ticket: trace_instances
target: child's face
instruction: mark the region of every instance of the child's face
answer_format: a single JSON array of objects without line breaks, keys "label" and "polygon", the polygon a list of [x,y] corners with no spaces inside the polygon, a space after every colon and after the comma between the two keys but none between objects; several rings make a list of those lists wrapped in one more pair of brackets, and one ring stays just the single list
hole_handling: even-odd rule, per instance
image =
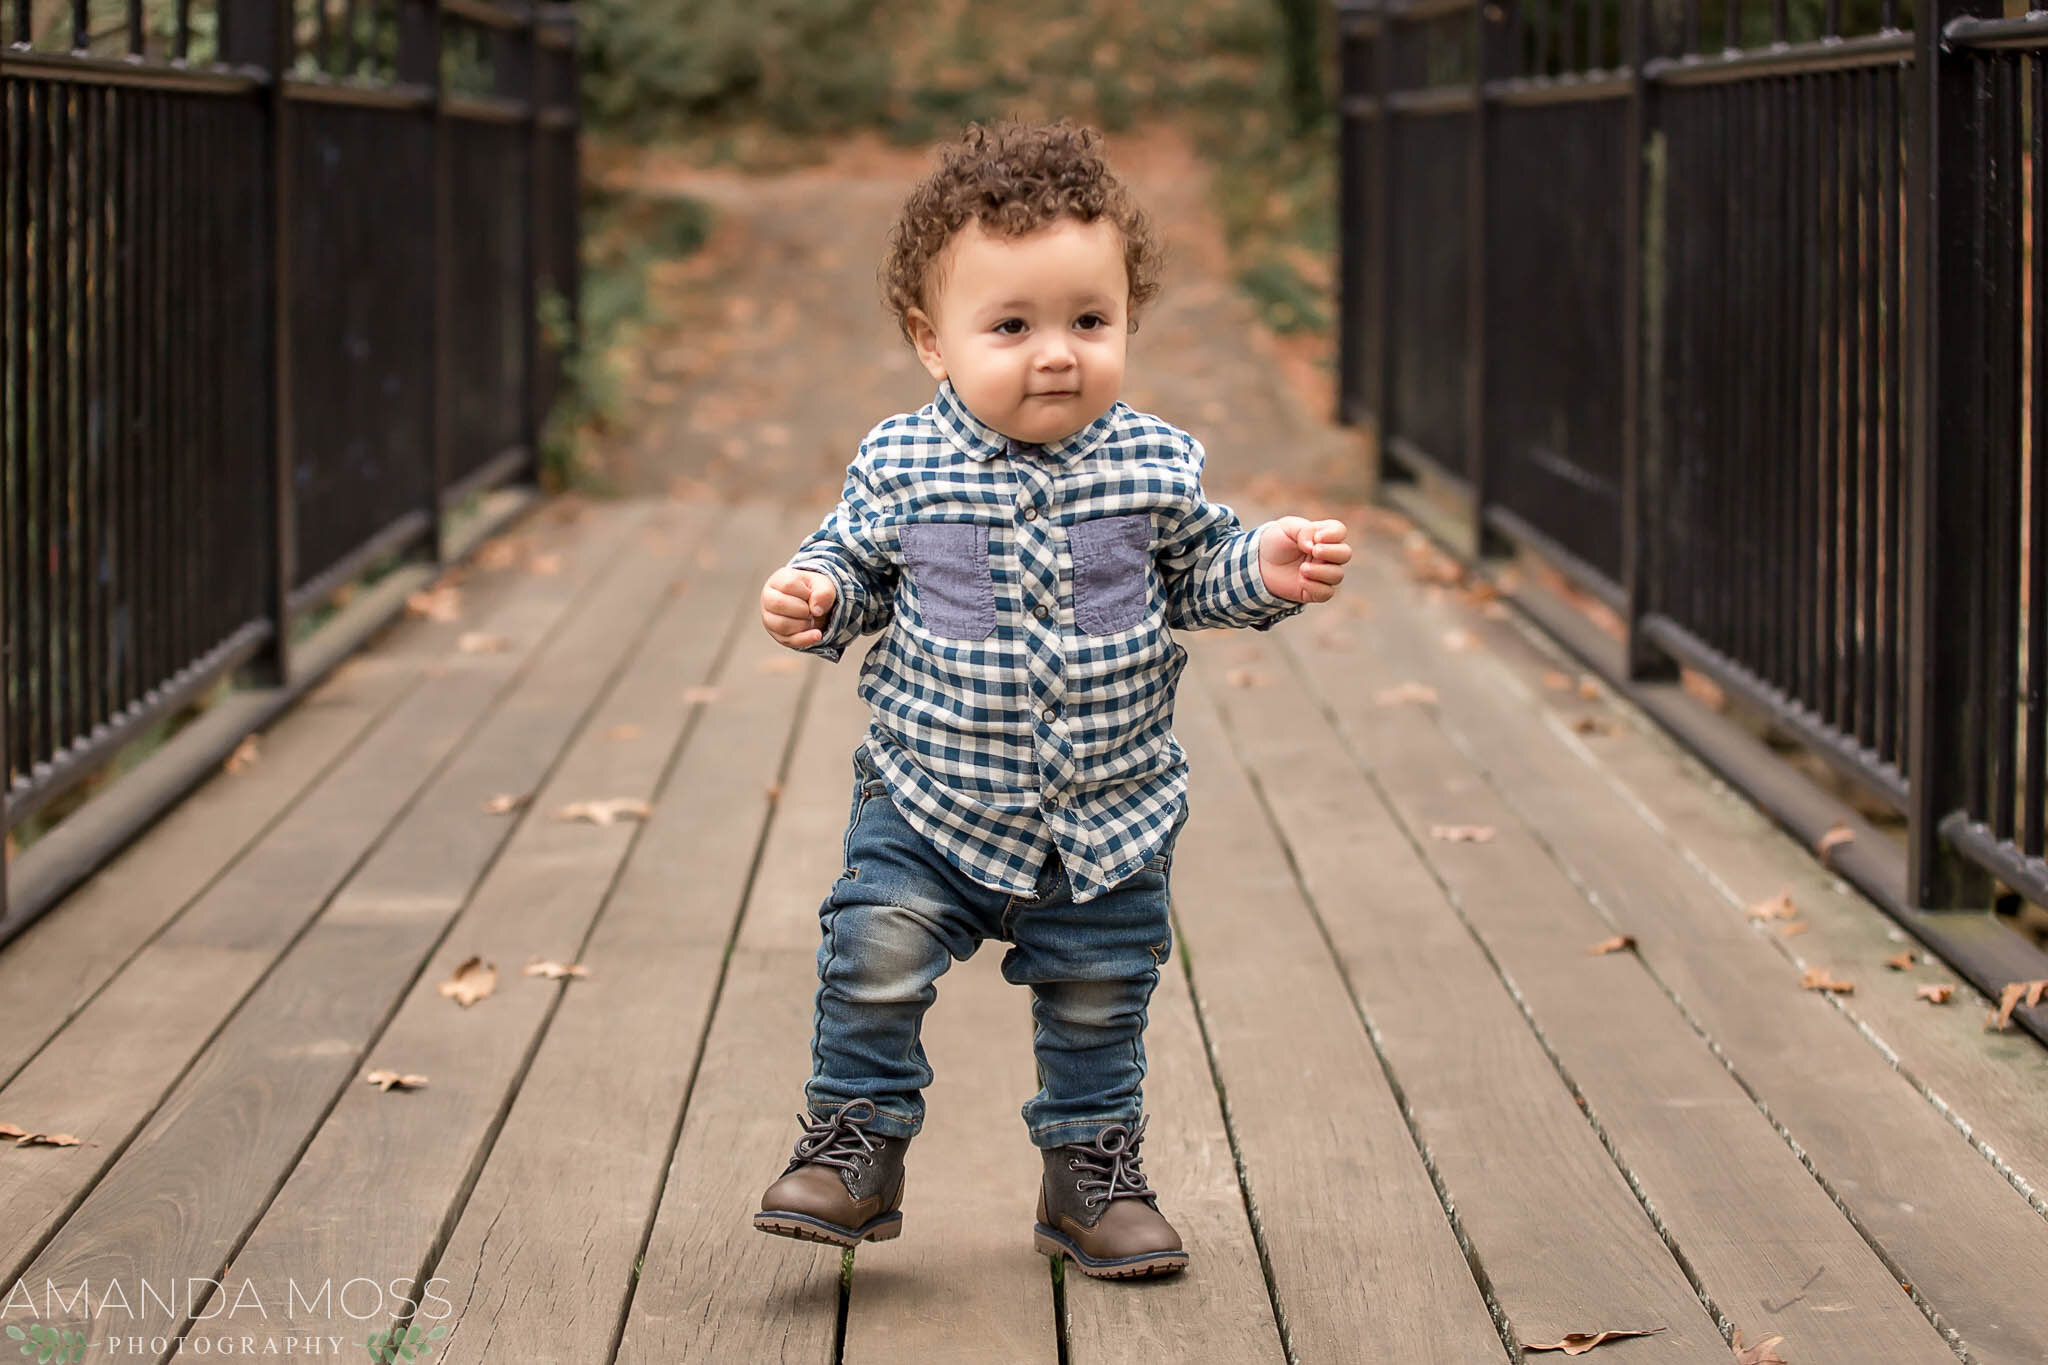
[{"label": "child's face", "polygon": [[1086,426],[1111,408],[1120,391],[1126,359],[1128,285],[1121,232],[1106,218],[1086,223],[1068,216],[1017,238],[988,233],[977,220],[955,233],[935,265],[931,315],[913,308],[907,316],[920,358],[935,380],[950,379],[964,404],[982,422],[1017,441],[1040,444],[1055,441]]}]

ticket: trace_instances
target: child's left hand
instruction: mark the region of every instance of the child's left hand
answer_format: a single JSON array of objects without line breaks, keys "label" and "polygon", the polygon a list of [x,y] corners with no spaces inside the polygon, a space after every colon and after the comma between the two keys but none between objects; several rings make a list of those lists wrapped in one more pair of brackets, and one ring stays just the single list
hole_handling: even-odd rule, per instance
[{"label": "child's left hand", "polygon": [[1335,519],[1313,521],[1299,516],[1283,516],[1265,524],[1259,539],[1259,567],[1267,588],[1276,595],[1294,602],[1318,603],[1330,600],[1344,576],[1343,566],[1352,557],[1344,523]]}]

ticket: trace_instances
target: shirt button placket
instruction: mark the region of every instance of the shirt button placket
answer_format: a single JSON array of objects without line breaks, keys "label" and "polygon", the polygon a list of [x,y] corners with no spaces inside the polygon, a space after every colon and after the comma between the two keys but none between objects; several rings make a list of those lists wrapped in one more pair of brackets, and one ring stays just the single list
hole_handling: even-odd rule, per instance
[{"label": "shirt button placket", "polygon": [[[1036,748],[1041,785],[1041,809],[1049,813],[1059,809],[1058,794],[1071,782],[1075,771],[1071,743],[1053,724],[1065,699],[1064,645],[1058,614],[1061,576],[1051,517],[1040,515],[1040,505],[1051,505],[1053,486],[1052,472],[1036,459],[1022,458],[1013,461],[1019,488],[1018,554],[1022,595],[1031,608],[1023,623],[1025,679],[1020,703],[1039,712],[1045,723]],[[1036,447],[1012,447],[1012,453],[1036,453]]]}]

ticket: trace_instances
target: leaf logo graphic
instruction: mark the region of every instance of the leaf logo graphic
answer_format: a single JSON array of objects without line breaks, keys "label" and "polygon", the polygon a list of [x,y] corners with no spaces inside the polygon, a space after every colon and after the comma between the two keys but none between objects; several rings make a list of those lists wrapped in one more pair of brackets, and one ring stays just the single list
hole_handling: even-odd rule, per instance
[{"label": "leaf logo graphic", "polygon": [[50,1365],[55,1362],[79,1362],[89,1344],[89,1336],[85,1333],[47,1327],[37,1323],[25,1329],[10,1323],[5,1329],[7,1336],[21,1343],[21,1355],[32,1357],[40,1365]]},{"label": "leaf logo graphic", "polygon": [[432,1349],[432,1342],[446,1335],[449,1329],[445,1324],[435,1326],[430,1331],[414,1323],[410,1328],[384,1329],[371,1333],[365,1344],[372,1360],[384,1365],[393,1365],[396,1361],[416,1361]]}]

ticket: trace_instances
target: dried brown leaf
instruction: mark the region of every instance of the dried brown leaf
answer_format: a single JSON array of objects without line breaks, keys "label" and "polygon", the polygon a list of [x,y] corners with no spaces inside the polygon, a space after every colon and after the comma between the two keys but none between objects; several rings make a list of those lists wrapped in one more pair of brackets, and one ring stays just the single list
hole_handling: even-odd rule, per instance
[{"label": "dried brown leaf", "polygon": [[524,808],[531,800],[531,794],[518,794],[503,793],[493,796],[486,801],[482,808],[486,814],[504,814]]},{"label": "dried brown leaf", "polygon": [[1478,647],[1478,638],[1471,632],[1460,627],[1446,632],[1442,638],[1443,647],[1452,652],[1465,652]]},{"label": "dried brown leaf", "polygon": [[528,562],[529,572],[535,576],[552,576],[558,574],[561,568],[561,556],[558,552],[532,555]]},{"label": "dried brown leaf", "polygon": [[1430,837],[1448,842],[1462,842],[1483,843],[1491,841],[1495,836],[1497,830],[1489,826],[1447,825],[1431,825]]},{"label": "dried brown leaf", "polygon": [[412,592],[405,601],[408,613],[435,621],[451,622],[460,617],[461,597],[459,588],[452,586],[442,586]]},{"label": "dried brown leaf", "polygon": [[1854,988],[1852,983],[1835,979],[1827,969],[1823,968],[1808,969],[1801,977],[1799,984],[1802,989],[1845,994],[1852,993]]},{"label": "dried brown leaf", "polygon": [[1374,697],[1375,704],[1381,706],[1391,706],[1409,703],[1436,703],[1438,699],[1437,691],[1429,685],[1411,681],[1377,691]]},{"label": "dried brown leaf", "polygon": [[414,1089],[426,1086],[428,1082],[428,1076],[416,1074],[403,1074],[387,1069],[380,1069],[368,1071],[364,1077],[365,1081],[379,1085],[381,1092],[388,1092],[394,1088],[405,1089]]},{"label": "dried brown leaf", "polygon": [[460,963],[450,977],[438,985],[439,994],[467,1007],[488,996],[494,991],[497,978],[495,966],[474,955]]},{"label": "dried brown leaf", "polygon": [[1816,851],[1823,863],[1832,867],[1831,853],[1834,849],[1854,842],[1855,834],[1845,823],[1838,821],[1825,832],[1816,843]]},{"label": "dried brown leaf", "polygon": [[609,740],[616,741],[625,741],[639,737],[642,732],[642,727],[632,723],[622,723],[610,727],[605,733],[604,737]]},{"label": "dried brown leaf", "polygon": [[550,980],[558,980],[565,977],[588,978],[590,972],[581,964],[564,964],[550,960],[536,960],[528,963],[522,970],[524,975],[530,977],[544,977]]},{"label": "dried brown leaf", "polygon": [[1593,716],[1581,716],[1573,722],[1572,729],[1578,734],[1592,736],[1603,736],[1614,732],[1614,725],[1604,718]]},{"label": "dried brown leaf", "polygon": [[240,774],[256,763],[261,755],[258,736],[252,734],[244,738],[223,763],[224,771],[232,775]]},{"label": "dried brown leaf", "polygon": [[1233,686],[1241,688],[1252,688],[1270,686],[1273,679],[1267,674],[1247,668],[1235,668],[1226,672],[1225,681]]},{"label": "dried brown leaf", "polygon": [[1799,913],[1788,888],[1780,891],[1776,896],[1755,903],[1749,906],[1746,913],[1751,920],[1782,919],[1792,919]]},{"label": "dried brown leaf", "polygon": [[81,1145],[81,1140],[73,1135],[61,1133],[54,1134],[44,1133],[29,1133],[16,1140],[16,1147],[40,1145],[63,1147],[75,1147]]},{"label": "dried brown leaf", "polygon": [[1776,1351],[1776,1347],[1784,1341],[1783,1335],[1773,1335],[1753,1346],[1745,1347],[1742,1341],[1742,1333],[1738,1328],[1733,1335],[1732,1349],[1736,1365],[1790,1365]]},{"label": "dried brown leaf", "polygon": [[1956,988],[1953,983],[1941,983],[1939,984],[1922,984],[1915,988],[1915,998],[1937,1005],[1949,1003]]},{"label": "dried brown leaf", "polygon": [[700,685],[685,688],[680,697],[684,704],[710,703],[719,700],[722,690],[714,685]]},{"label": "dried brown leaf", "polygon": [[620,797],[569,803],[556,811],[555,818],[562,820],[582,820],[599,825],[611,825],[623,816],[643,821],[651,816],[651,807],[646,801],[635,798]]},{"label": "dried brown leaf", "polygon": [[523,542],[511,537],[498,537],[487,542],[476,551],[473,561],[479,568],[492,571],[502,570],[512,566],[526,547]]},{"label": "dried brown leaf", "polygon": [[1573,685],[1571,678],[1563,672],[1552,670],[1545,673],[1542,677],[1542,685],[1550,690],[1557,691],[1569,690]]},{"label": "dried brown leaf", "polygon": [[1885,959],[1884,965],[1892,970],[1903,971],[1910,970],[1915,964],[1917,960],[1916,955],[1911,949],[1905,949]]},{"label": "dried brown leaf", "polygon": [[1609,953],[1634,950],[1638,944],[1632,935],[1618,935],[1604,940],[1590,947],[1586,950],[1589,955],[1604,955]]},{"label": "dried brown leaf", "polygon": [[1582,1355],[1609,1341],[1643,1337],[1666,1331],[1664,1327],[1650,1329],[1611,1329],[1593,1333],[1570,1333],[1555,1343],[1522,1343],[1521,1350],[1529,1353],[1558,1351],[1570,1356]]},{"label": "dried brown leaf", "polygon": [[0,1122],[0,1137],[19,1138],[27,1135],[26,1131],[18,1126],[7,1122]]},{"label": "dried brown leaf", "polygon": [[512,648],[512,641],[505,636],[483,632],[464,632],[458,639],[458,649],[464,653],[489,653],[504,652]]},{"label": "dried brown leaf", "polygon": [[1577,684],[1577,693],[1584,700],[1598,700],[1604,695],[1600,682],[1591,674],[1581,674]]},{"label": "dried brown leaf", "polygon": [[1796,920],[1783,924],[1778,931],[1781,937],[1787,938],[1800,935],[1809,932],[1810,926],[1805,922]]},{"label": "dried brown leaf", "polygon": [[2048,978],[2037,980],[2009,982],[2002,990],[1997,1010],[1987,1019],[1987,1027],[2002,1031],[2009,1027],[2011,1016],[2022,1004],[2030,1008],[2037,1006],[2048,992]]}]

